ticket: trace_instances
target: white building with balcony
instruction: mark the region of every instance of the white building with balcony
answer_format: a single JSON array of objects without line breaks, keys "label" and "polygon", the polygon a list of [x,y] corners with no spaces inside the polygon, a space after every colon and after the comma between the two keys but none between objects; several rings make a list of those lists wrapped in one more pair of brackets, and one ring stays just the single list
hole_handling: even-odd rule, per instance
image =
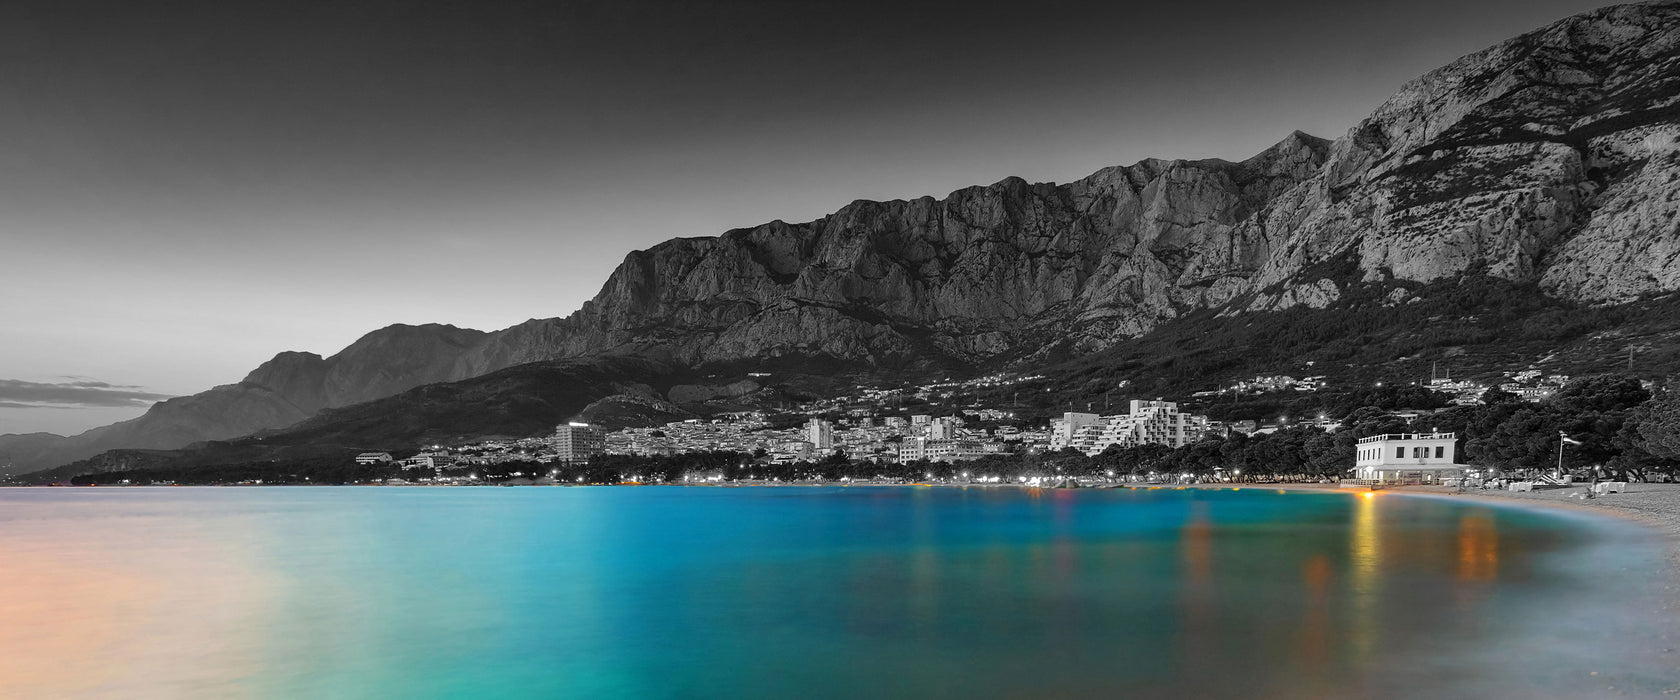
[{"label": "white building with balcony", "polygon": [[1166,401],[1130,400],[1128,413],[1101,417],[1094,414],[1066,413],[1063,419],[1053,422],[1052,450],[1070,447],[1094,456],[1114,445],[1128,447],[1146,444],[1160,444],[1175,448],[1189,444],[1201,438],[1207,431],[1207,419],[1203,416],[1179,413],[1176,403]]},{"label": "white building with balcony", "polygon": [[1103,418],[1096,413],[1086,413],[1068,412],[1060,419],[1051,420],[1051,449],[1058,450],[1072,446],[1074,440],[1081,430],[1087,427],[1099,424]]},{"label": "white building with balcony", "polygon": [[1397,484],[1439,484],[1444,479],[1462,476],[1467,465],[1457,463],[1455,454],[1456,434],[1434,432],[1375,435],[1360,439],[1356,445],[1356,465],[1352,470],[1355,478],[1375,482]]}]

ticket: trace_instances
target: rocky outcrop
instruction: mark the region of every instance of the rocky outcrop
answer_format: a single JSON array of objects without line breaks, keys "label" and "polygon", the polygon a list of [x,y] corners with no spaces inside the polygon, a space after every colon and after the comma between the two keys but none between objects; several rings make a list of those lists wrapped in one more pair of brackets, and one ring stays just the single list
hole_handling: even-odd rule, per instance
[{"label": "rocky outcrop", "polygon": [[939,354],[966,360],[984,360],[1043,340],[1037,329],[1049,323],[1078,324],[1094,342],[1142,332],[1184,310],[1224,302],[1244,289],[1243,282],[1267,258],[1268,240],[1241,232],[1238,226],[1278,195],[1315,174],[1328,156],[1328,142],[1298,133],[1245,162],[1148,160],[1129,167],[1109,168],[1067,185],[1031,184],[1017,178],[955,192],[946,198],[852,203],[829,217],[804,224],[775,222],[710,238],[677,239],[628,256],[596,297],[571,317],[528,322],[501,332],[461,361],[470,372],[508,362],[606,352],[650,353],[688,364],[791,354],[820,355],[863,362]]},{"label": "rocky outcrop", "polygon": [[[775,222],[710,238],[678,239],[628,256],[595,299],[566,319],[536,320],[498,333],[462,361],[475,372],[506,362],[607,352],[650,353],[688,364],[810,353],[866,362],[939,356],[974,362],[1033,356],[1050,341],[1092,351],[1196,309],[1225,307],[1230,312],[1324,307],[1355,279],[1428,281],[1475,271],[1536,284],[1558,297],[1608,304],[1680,290],[1680,29],[1680,4],[1673,1],[1606,8],[1570,18],[1464,58],[1411,82],[1333,144],[1298,133],[1245,162],[1152,160],[1104,170],[1062,186],[1013,180],[958,191],[943,200],[856,202],[821,220],[802,224]],[[1355,278],[1329,279],[1318,267],[1345,257],[1355,261]]]},{"label": "rocky outcrop", "polygon": [[1248,225],[1278,241],[1254,282],[1264,286],[1292,281],[1304,267],[1352,250],[1367,280],[1387,276],[1424,282],[1479,268],[1509,279],[1535,282],[1559,297],[1598,303],[1617,302],[1680,289],[1680,271],[1676,271],[1676,195],[1680,182],[1672,146],[1680,119],[1680,3],[1662,2],[1608,8],[1576,16],[1469,56],[1409,83],[1333,146],[1330,161],[1317,176],[1276,200]]}]

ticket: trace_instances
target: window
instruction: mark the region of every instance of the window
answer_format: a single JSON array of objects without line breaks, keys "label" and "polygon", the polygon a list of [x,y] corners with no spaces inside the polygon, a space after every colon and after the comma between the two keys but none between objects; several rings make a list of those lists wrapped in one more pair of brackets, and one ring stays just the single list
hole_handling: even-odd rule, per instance
[{"label": "window", "polygon": [[1436,446],[1434,456],[1436,459],[1440,459],[1444,458],[1444,446]]},{"label": "window", "polygon": [[1413,448],[1413,458],[1421,458],[1425,457],[1425,448],[1420,446]]},{"label": "window", "polygon": [[1400,446],[1396,448],[1396,458],[1401,458],[1402,460],[1405,456],[1405,446]]}]

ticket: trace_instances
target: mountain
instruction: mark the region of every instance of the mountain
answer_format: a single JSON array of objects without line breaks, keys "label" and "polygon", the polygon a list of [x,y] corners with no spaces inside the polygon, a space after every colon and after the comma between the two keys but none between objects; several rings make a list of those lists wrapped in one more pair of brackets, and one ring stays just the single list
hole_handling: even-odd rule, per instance
[{"label": "mountain", "polygon": [[183,449],[116,449],[28,477],[32,483],[48,483],[77,474],[168,465],[175,467],[333,457],[343,458],[368,450],[410,451],[416,445],[498,436],[515,438],[552,432],[554,426],[589,410],[604,396],[618,396],[620,401],[639,401],[655,408],[664,404],[657,397],[688,376],[681,368],[637,358],[617,357],[551,361],[524,364],[466,380],[415,387],[393,395],[340,408],[329,408],[295,425],[228,440],[204,441]]},{"label": "mountain", "polygon": [[0,463],[10,462],[17,473],[78,460],[117,448],[171,449],[206,440],[222,440],[298,423],[325,409],[352,405],[391,395],[421,385],[464,378],[454,373],[458,358],[485,338],[485,332],[429,323],[421,326],[395,325],[370,333],[328,359],[307,352],[283,352],[253,371],[240,382],[157,403],[141,417],[98,428],[70,437],[35,433],[27,442],[16,436],[0,436]]},{"label": "mountain", "polygon": [[1314,177],[1280,197],[1243,226],[1243,235],[1265,237],[1270,253],[1251,281],[1257,287],[1295,280],[1306,266],[1353,250],[1366,280],[1384,276],[1425,282],[1481,268],[1506,279],[1535,282],[1556,297],[1599,303],[1623,302],[1680,289],[1676,211],[1680,205],[1680,3],[1660,2],[1612,7],[1579,15],[1466,57],[1410,82],[1334,145],[1328,162]]},{"label": "mountain", "polygon": [[[1036,364],[1115,347],[1179,318],[1330,307],[1362,285],[1429,282],[1476,274],[1509,281],[1571,304],[1622,305],[1680,289],[1680,1],[1608,7],[1569,18],[1460,59],[1410,82],[1334,143],[1297,133],[1244,162],[1151,159],[1060,185],[1009,179],[934,199],[857,201],[820,220],[795,224],[777,221],[712,237],[680,238],[628,255],[596,296],[569,317],[533,320],[491,334],[440,326],[394,326],[370,334],[332,358],[284,352],[239,383],[159,404],[144,417],[67,439],[30,463],[38,467],[116,447],[171,447],[289,425],[327,408],[347,406],[429,383],[466,379],[525,363],[604,355],[641,357],[688,367],[747,362],[839,362],[864,367],[971,368]],[[1401,284],[1384,304],[1406,303]]]},{"label": "mountain", "polygon": [[1110,168],[1066,185],[1030,184],[1018,178],[955,192],[945,198],[852,203],[829,217],[802,224],[775,222],[714,237],[677,239],[629,255],[594,299],[568,318],[534,321],[499,332],[467,360],[487,366],[548,355],[578,355],[604,351],[657,353],[688,365],[779,355],[819,355],[877,364],[945,358],[981,362],[1037,343],[1043,328],[1078,323],[1097,340],[1135,335],[1176,314],[1178,308],[1222,304],[1241,286],[1231,273],[1259,265],[1267,251],[1232,233],[1276,196],[1317,173],[1328,152],[1328,142],[1298,133],[1245,162],[1148,160],[1132,166]]},{"label": "mountain", "polygon": [[1461,59],[1411,82],[1333,144],[1298,133],[1243,163],[1150,160],[1057,186],[1013,179],[959,191],[942,200],[858,202],[806,225],[776,222],[715,237],[674,240],[628,256],[596,298],[568,318],[532,322],[500,332],[470,358],[478,362],[637,349],[692,363],[803,352],[878,362],[943,355],[973,361],[1034,356],[1050,338],[1080,350],[1100,349],[1194,310],[1236,303],[1236,310],[1323,306],[1339,296],[1347,280],[1314,277],[1314,267],[1351,252],[1359,279],[1433,280],[1479,270],[1572,300],[1611,304],[1680,289],[1676,208],[1680,206],[1680,2],[1611,7],[1568,19]]}]

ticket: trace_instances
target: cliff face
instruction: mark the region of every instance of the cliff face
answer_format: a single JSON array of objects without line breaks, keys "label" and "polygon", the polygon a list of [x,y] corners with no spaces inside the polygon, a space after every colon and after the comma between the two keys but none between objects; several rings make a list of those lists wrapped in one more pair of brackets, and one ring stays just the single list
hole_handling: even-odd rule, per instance
[{"label": "cliff face", "polygon": [[1592,303],[1617,303],[1680,288],[1680,2],[1606,7],[1490,47],[1413,81],[1333,144],[1298,133],[1245,162],[1152,160],[1102,171],[1066,185],[1029,184],[1017,179],[955,192],[946,199],[857,203],[806,225],[775,222],[717,237],[675,240],[628,256],[595,299],[569,318],[533,321],[500,332],[462,358],[461,373],[476,373],[517,362],[602,352],[654,352],[685,364],[806,352],[868,362],[936,354],[966,360],[1030,356],[1054,338],[1086,351],[1141,333],[1188,310],[1229,305],[1231,312],[1333,304],[1345,282],[1308,274],[1317,263],[1350,254],[1366,280],[1396,278],[1423,282],[1475,270],[1539,285],[1555,296]]},{"label": "cliff face", "polygon": [[1427,281],[1475,270],[1539,285],[1554,296],[1593,303],[1616,303],[1680,288],[1680,1],[1669,1],[1594,10],[1478,52],[1414,80],[1334,143],[1297,133],[1245,162],[1146,160],[1064,184],[1030,184],[1015,178],[955,192],[944,199],[854,203],[823,219],[798,225],[778,221],[713,237],[676,239],[627,256],[596,297],[567,318],[534,320],[490,334],[444,326],[395,326],[374,332],[332,358],[284,352],[237,384],[160,404],[144,417],[69,439],[81,457],[111,447],[166,447],[288,425],[320,410],[387,396],[420,384],[469,378],[522,363],[603,354],[633,354],[686,364],[795,355],[825,356],[873,364],[948,359],[977,362],[1030,358],[1057,342],[1086,352],[1141,333],[1188,311],[1213,307],[1231,313],[1333,304],[1348,281],[1314,273],[1320,263],[1347,255],[1364,278]]},{"label": "cliff face", "polygon": [[1277,241],[1254,283],[1263,286],[1290,280],[1306,266],[1345,251],[1354,251],[1367,279],[1385,276],[1424,281],[1483,267],[1499,277],[1536,282],[1555,296],[1596,303],[1621,302],[1680,289],[1676,204],[1680,180],[1675,144],[1680,134],[1680,3],[1661,2],[1608,8],[1580,15],[1471,55],[1409,83],[1333,146],[1329,162],[1313,178],[1277,199],[1243,228]]},{"label": "cliff face", "polygon": [[476,371],[508,361],[631,349],[654,350],[689,363],[792,353],[817,353],[864,361],[937,352],[965,360],[1031,355],[1050,338],[1069,338],[1084,351],[1142,333],[1187,310],[1237,303],[1233,312],[1331,304],[1345,282],[1306,274],[1317,263],[1351,253],[1365,279],[1397,278],[1422,282],[1481,269],[1500,277],[1539,284],[1555,296],[1594,303],[1622,302],[1680,287],[1680,2],[1611,7],[1577,16],[1458,60],[1408,84],[1333,145],[1299,133],[1244,163],[1150,160],[1059,186],[1011,180],[956,192],[944,200],[858,202],[808,225],[776,222],[711,238],[675,240],[628,256],[596,298],[573,316],[509,328],[463,360]]},{"label": "cliff face", "polygon": [[953,193],[945,199],[853,203],[825,219],[803,224],[775,222],[710,238],[677,239],[628,256],[596,297],[570,318],[533,321],[500,332],[462,359],[464,372],[484,371],[506,363],[608,351],[656,352],[685,364],[800,353],[872,362],[935,352],[966,360],[982,360],[1039,342],[1036,330],[1048,324],[1078,323],[1092,341],[1142,332],[1185,309],[1220,304],[1239,292],[1270,252],[1269,241],[1239,227],[1276,196],[1313,176],[1326,160],[1329,143],[1298,133],[1245,162],[1149,160],[1129,167],[1109,168],[1067,185],[1029,184],[1017,178]]}]

